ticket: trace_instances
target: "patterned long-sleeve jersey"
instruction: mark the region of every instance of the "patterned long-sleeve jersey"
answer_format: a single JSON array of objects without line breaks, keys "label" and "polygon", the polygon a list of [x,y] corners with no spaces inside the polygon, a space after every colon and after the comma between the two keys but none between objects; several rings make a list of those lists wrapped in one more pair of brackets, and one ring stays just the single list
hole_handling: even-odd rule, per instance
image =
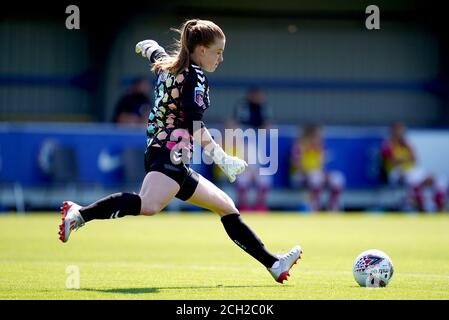
[{"label": "patterned long-sleeve jersey", "polygon": [[147,145],[165,147],[171,150],[175,148],[179,150],[183,149],[189,152],[189,156],[193,150],[193,139],[194,121],[199,126],[203,126],[202,119],[204,111],[209,107],[209,88],[207,79],[201,68],[194,64],[190,64],[188,68],[176,76],[166,71],[157,72],[157,83],[155,87],[155,103],[149,115],[147,130]]}]

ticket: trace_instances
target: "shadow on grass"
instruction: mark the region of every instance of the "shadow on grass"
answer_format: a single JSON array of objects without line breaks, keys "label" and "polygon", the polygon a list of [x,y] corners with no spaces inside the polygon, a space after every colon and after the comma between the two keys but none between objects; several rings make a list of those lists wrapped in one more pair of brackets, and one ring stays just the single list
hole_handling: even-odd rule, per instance
[{"label": "shadow on grass", "polygon": [[80,289],[80,291],[100,292],[105,293],[134,294],[159,293],[159,288],[121,288],[101,289],[87,288]]},{"label": "shadow on grass", "polygon": [[118,288],[104,289],[84,288],[79,290],[86,291],[95,292],[127,294],[138,294],[157,293],[161,290],[181,290],[204,289],[221,289],[244,288],[259,288],[280,287],[277,285],[266,285],[252,286],[248,285],[242,286],[234,285],[236,286],[228,286],[218,285],[216,286],[195,286],[187,287],[189,286],[183,287],[169,287],[147,288]]}]

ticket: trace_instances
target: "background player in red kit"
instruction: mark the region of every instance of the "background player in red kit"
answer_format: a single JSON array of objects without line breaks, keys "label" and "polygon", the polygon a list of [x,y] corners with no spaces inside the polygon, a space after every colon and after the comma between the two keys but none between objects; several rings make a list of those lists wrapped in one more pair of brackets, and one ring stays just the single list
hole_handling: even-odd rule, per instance
[{"label": "background player in red kit", "polygon": [[423,192],[426,187],[431,188],[433,192],[433,197],[435,208],[440,211],[444,211],[447,191],[447,182],[445,177],[432,175],[423,168],[418,166],[415,151],[411,145],[405,138],[406,127],[402,122],[397,122],[392,125],[390,129],[390,137],[383,143],[381,152],[383,164],[383,169],[390,184],[394,185],[401,184],[406,187],[409,198],[419,211],[426,211]]}]

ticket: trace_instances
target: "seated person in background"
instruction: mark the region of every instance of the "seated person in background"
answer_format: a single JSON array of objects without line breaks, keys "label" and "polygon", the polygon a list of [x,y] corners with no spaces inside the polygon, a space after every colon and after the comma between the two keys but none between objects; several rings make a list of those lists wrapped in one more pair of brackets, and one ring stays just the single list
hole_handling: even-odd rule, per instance
[{"label": "seated person in background", "polygon": [[422,168],[417,166],[416,156],[412,146],[407,141],[405,137],[406,126],[402,122],[397,122],[392,125],[390,129],[390,136],[383,144],[381,150],[383,169],[387,178],[389,183],[393,185],[404,185],[407,189],[408,197],[417,210],[422,211],[426,210],[423,191],[426,188],[431,188],[433,191],[433,198],[436,209],[440,211],[444,210],[447,190],[447,180],[443,177],[435,177]]},{"label": "seated person in background", "polygon": [[121,97],[116,107],[113,122],[117,123],[117,124],[126,126],[141,125],[146,127],[151,104],[149,95],[151,88],[150,82],[146,77],[141,77],[135,80],[125,95]]},{"label": "seated person in background", "polygon": [[[240,210],[245,211],[255,211],[264,212],[269,210],[267,204],[267,196],[272,184],[272,176],[260,175],[259,170],[261,166],[257,163],[252,163],[248,162],[248,154],[257,155],[258,150],[256,142],[245,139],[245,146],[242,146],[241,149],[246,149],[246,159],[248,166],[244,173],[240,175],[235,184],[237,193],[237,204]],[[269,122],[269,110],[266,104],[266,94],[260,87],[251,87],[247,92],[245,98],[237,103],[233,111],[233,115],[234,119],[229,123],[232,128],[251,129],[256,130],[256,136],[258,129],[268,129],[270,125]],[[254,188],[256,192],[256,200],[254,205],[250,205],[248,199],[248,194]],[[244,154],[244,150],[234,150],[235,152]]]},{"label": "seated person in background", "polygon": [[325,188],[329,188],[329,198],[327,208],[330,211],[337,211],[341,210],[340,205],[340,196],[345,184],[345,179],[342,173],[338,171],[325,171],[325,152],[322,141],[322,130],[319,126],[311,125],[304,128],[301,135],[292,146],[290,158],[291,166],[291,182],[294,187],[306,186],[309,190],[310,202],[310,208],[313,212],[321,210],[321,191]]},{"label": "seated person in background", "polygon": [[[224,140],[223,147],[226,152],[231,155],[240,157],[248,162],[248,166],[244,172],[236,179],[235,186],[237,201],[237,206],[240,211],[250,211],[265,212],[270,210],[267,204],[267,196],[272,184],[272,177],[267,175],[261,175],[259,171],[260,167],[259,163],[252,163],[248,158],[248,154],[257,155],[257,146],[255,141],[249,141],[249,139],[244,139],[244,145],[237,145],[236,141],[239,141],[243,139],[234,139],[232,144]],[[234,120],[228,120],[225,126],[228,129],[240,129],[239,123]],[[256,193],[255,201],[252,205],[249,200],[249,193],[253,187]],[[216,170],[217,166],[214,166],[214,176],[219,179],[225,179],[220,170]],[[225,138],[224,133],[222,138]]]},{"label": "seated person in background", "polygon": [[265,93],[262,89],[257,87],[249,88],[245,98],[239,103],[235,106],[233,116],[236,122],[244,126],[256,129],[269,127],[269,110],[265,102],[266,97]]}]

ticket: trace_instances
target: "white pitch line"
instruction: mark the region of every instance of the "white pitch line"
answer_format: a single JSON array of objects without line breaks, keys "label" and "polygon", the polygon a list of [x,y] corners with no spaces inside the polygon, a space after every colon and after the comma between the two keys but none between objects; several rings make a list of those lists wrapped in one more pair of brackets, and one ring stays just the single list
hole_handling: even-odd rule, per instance
[{"label": "white pitch line", "polygon": [[[157,264],[138,262],[117,262],[113,261],[107,262],[74,262],[50,261],[29,261],[29,263],[40,264],[59,264],[84,265],[94,267],[106,267],[104,266],[125,268],[132,267],[142,267],[150,269],[187,269],[215,271],[244,271],[254,273],[262,273],[266,272],[264,268],[259,268],[252,266],[243,267],[241,266],[231,266],[211,265],[213,266],[190,264]],[[337,275],[352,276],[352,271],[338,271],[301,269],[300,265],[292,270],[294,270],[302,274],[321,275]],[[419,278],[426,278],[449,279],[449,275],[441,274],[411,273],[403,273],[395,271],[394,275],[402,278],[406,277]],[[4,262],[14,263],[19,261],[0,261],[0,263]]]},{"label": "white pitch line", "polygon": [[[394,275],[398,275],[401,277],[413,277],[420,278],[418,277],[427,278],[434,278],[449,279],[449,275],[436,274],[412,273],[400,273],[396,271],[395,271]],[[322,274],[343,275],[352,275],[352,272],[346,271],[338,271],[316,270],[302,270],[302,273],[309,274]]]}]

